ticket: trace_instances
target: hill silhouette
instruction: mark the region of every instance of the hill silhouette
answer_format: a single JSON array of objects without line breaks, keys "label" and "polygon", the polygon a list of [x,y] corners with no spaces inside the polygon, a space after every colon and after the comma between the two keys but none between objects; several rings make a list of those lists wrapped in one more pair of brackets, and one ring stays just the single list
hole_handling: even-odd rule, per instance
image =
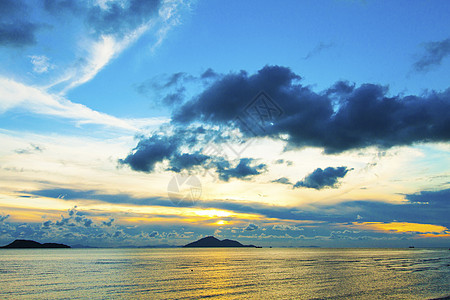
[{"label": "hill silhouette", "polygon": [[71,248],[70,246],[62,244],[56,243],[46,243],[42,244],[38,242],[30,240],[22,240],[18,239],[7,245],[0,248],[9,248],[13,249],[28,248]]},{"label": "hill silhouette", "polygon": [[220,240],[212,236],[208,236],[208,237],[203,238],[196,241],[183,246],[184,247],[251,247],[256,248],[256,246],[252,245],[244,245],[237,241],[232,240],[228,239]]}]

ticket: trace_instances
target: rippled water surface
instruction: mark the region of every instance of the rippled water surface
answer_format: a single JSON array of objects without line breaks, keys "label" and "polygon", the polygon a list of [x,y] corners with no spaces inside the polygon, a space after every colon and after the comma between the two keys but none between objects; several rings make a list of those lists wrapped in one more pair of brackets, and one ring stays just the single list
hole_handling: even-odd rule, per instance
[{"label": "rippled water surface", "polygon": [[176,248],[166,249],[0,249],[0,299],[12,299],[35,298],[44,299],[73,298],[108,299],[127,298],[158,299],[196,299],[204,297],[216,299],[388,299],[425,299],[450,296],[450,251],[446,249],[330,249],[288,248],[198,249]]}]

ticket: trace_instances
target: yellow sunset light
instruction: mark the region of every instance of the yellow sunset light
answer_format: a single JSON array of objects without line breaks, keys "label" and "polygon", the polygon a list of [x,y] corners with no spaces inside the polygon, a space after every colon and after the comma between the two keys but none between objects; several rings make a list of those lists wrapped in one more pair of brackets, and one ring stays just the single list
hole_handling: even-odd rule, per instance
[{"label": "yellow sunset light", "polygon": [[440,233],[449,229],[439,225],[427,224],[400,222],[383,223],[379,222],[366,222],[360,223],[354,222],[353,224],[360,227],[365,227],[363,228],[379,231],[392,231],[400,233],[416,232],[421,233],[429,233],[433,232],[436,233]]}]

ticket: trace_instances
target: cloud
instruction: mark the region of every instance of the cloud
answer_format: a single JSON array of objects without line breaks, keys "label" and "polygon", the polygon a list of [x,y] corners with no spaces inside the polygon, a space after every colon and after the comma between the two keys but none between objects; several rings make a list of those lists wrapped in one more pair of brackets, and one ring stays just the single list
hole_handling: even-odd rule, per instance
[{"label": "cloud", "polygon": [[107,1],[103,7],[95,6],[89,11],[87,19],[89,24],[94,27],[97,34],[102,35],[111,35],[120,36],[147,22],[152,16],[157,15],[161,2],[158,0],[130,0],[125,2]]},{"label": "cloud", "polygon": [[172,157],[170,161],[170,170],[177,172],[179,172],[182,170],[187,170],[191,169],[195,166],[205,164],[208,159],[210,159],[210,157],[199,153],[200,152],[198,152],[191,154],[185,153],[181,154],[177,154]]},{"label": "cloud", "polygon": [[219,76],[220,75],[215,72],[215,71],[210,68],[209,67],[206,71],[201,74],[201,79],[205,79],[214,78]]},{"label": "cloud", "polygon": [[244,231],[254,231],[258,229],[259,227],[258,225],[251,223],[250,222],[247,226],[247,227],[244,228]]},{"label": "cloud", "polygon": [[68,12],[75,14],[75,18],[79,19],[84,23],[82,53],[77,55],[77,59],[50,87],[59,86],[64,93],[93,79],[99,72],[121,53],[151,29],[157,38],[152,47],[161,43],[165,35],[160,34],[162,28],[165,33],[178,23],[173,21],[183,7],[183,3],[179,1],[139,0],[118,1],[90,2],[47,0],[44,4],[44,9],[56,16],[61,16],[61,13]]},{"label": "cloud", "polygon": [[448,210],[450,207],[450,189],[444,189],[446,190],[428,191],[422,191],[418,193],[406,195],[406,199],[408,199],[412,204],[423,205],[433,206],[440,209],[444,210]]},{"label": "cloud", "polygon": [[30,154],[34,152],[42,152],[44,149],[38,145],[30,144],[30,147],[28,148],[22,149],[18,149],[14,151],[15,153],[20,154]]},{"label": "cloud", "polygon": [[152,99],[162,99],[162,103],[169,105],[178,104],[182,102],[185,98],[186,84],[194,81],[198,81],[198,78],[195,77],[184,72],[178,72],[173,74],[169,75],[158,76],[151,79],[145,81],[136,86],[136,91],[143,95],[154,94],[154,98],[153,96]]},{"label": "cloud", "polygon": [[[42,115],[53,116],[76,121],[78,125],[87,124],[98,124],[116,128],[120,128],[128,130],[137,131],[139,125],[144,125],[148,122],[153,123],[152,119],[130,120],[120,119],[91,109],[81,104],[72,102],[64,97],[46,92],[44,89],[30,86],[0,76],[0,114],[13,108],[20,107],[30,112]],[[158,124],[164,122],[160,120],[155,122]]]},{"label": "cloud", "polygon": [[[203,91],[175,110],[172,116],[172,123],[178,127],[197,122],[237,128],[249,138],[257,136],[286,141],[288,150],[306,147],[319,147],[324,149],[325,153],[340,153],[347,150],[358,149],[374,146],[382,149],[398,146],[426,142],[444,142],[450,140],[450,115],[444,113],[450,110],[450,89],[440,92],[432,91],[420,96],[389,96],[388,87],[367,83],[357,87],[342,81],[320,93],[316,93],[308,86],[302,86],[299,82],[301,77],[285,67],[277,66],[266,66],[251,76],[244,71],[220,76]],[[246,106],[262,89],[283,112],[276,118],[266,123],[267,126],[261,129],[256,121],[245,112]],[[241,117],[237,123],[236,117]]]},{"label": "cloud", "polygon": [[228,162],[224,161],[220,163],[216,163],[217,167],[217,171],[219,175],[219,179],[225,181],[229,181],[230,178],[247,179],[252,176],[259,175],[267,170],[267,166],[264,164],[254,164],[254,160],[250,158],[242,158],[236,167],[232,168],[229,166]]},{"label": "cloud", "polygon": [[177,136],[170,136],[172,137],[154,135],[149,138],[140,140],[138,144],[128,156],[124,159],[119,159],[119,164],[126,164],[136,171],[151,172],[155,169],[155,164],[174,155],[179,147],[180,141]]},{"label": "cloud", "polygon": [[123,159],[118,160],[119,165],[128,165],[132,170],[150,173],[154,171],[156,164],[167,160],[169,163],[167,170],[178,172],[183,170],[190,171],[199,167],[205,169],[212,169],[216,171],[220,180],[229,181],[231,177],[246,180],[267,170],[267,166],[250,158],[244,158],[236,160],[228,160],[228,157],[221,152],[208,155],[202,153],[207,148],[212,145],[205,141],[222,140],[228,140],[232,138],[222,131],[213,129],[206,129],[202,126],[185,127],[171,127],[163,126],[160,130],[155,132],[149,137],[141,137],[136,147]]},{"label": "cloud", "polygon": [[275,180],[271,181],[274,183],[278,183],[283,184],[292,185],[292,184],[289,179],[285,177],[280,177],[282,178],[279,178]]},{"label": "cloud", "polygon": [[[63,93],[89,81],[123,51],[151,29],[156,39],[153,43],[153,48],[160,44],[169,30],[179,23],[179,12],[190,5],[182,1],[138,0],[110,1],[79,1],[61,0],[25,1],[3,0],[0,5],[0,46],[21,47],[32,45],[39,42],[36,37],[38,31],[42,28],[53,30],[63,21],[78,22],[75,26],[77,30],[73,32],[77,44],[75,56],[76,60],[70,65],[59,69],[64,70],[49,87],[59,87]],[[31,57],[35,72],[44,73],[54,66],[49,63],[49,58],[43,55],[36,55]],[[40,21],[45,20],[45,24]]]},{"label": "cloud", "polygon": [[117,39],[112,36],[106,36],[108,35],[101,36],[96,40],[88,42],[87,50],[87,55],[84,57],[79,59],[76,64],[68,73],[65,78],[57,83],[66,82],[68,83],[63,90],[64,93],[73,88],[81,85],[89,81],[95,77],[110,61],[116,57],[125,49],[140,37],[148,28],[143,27],[135,30],[124,37],[120,40]]},{"label": "cloud", "polygon": [[153,231],[147,235],[151,238],[157,237],[159,235],[158,231]]},{"label": "cloud", "polygon": [[31,22],[26,18],[28,15],[28,8],[26,3],[24,2],[12,0],[2,0],[0,4],[0,46],[17,47],[23,47],[35,44],[36,43],[36,39],[35,35],[42,25]]},{"label": "cloud", "polygon": [[307,188],[311,188],[319,190],[325,188],[336,188],[339,178],[343,178],[350,170],[353,170],[346,167],[339,167],[335,168],[331,167],[328,167],[324,169],[318,168],[308,175],[302,180],[297,182],[294,186],[294,188],[304,187]]},{"label": "cloud", "polygon": [[214,157],[202,154],[198,151],[191,153],[180,153],[180,148],[190,144],[196,144],[200,136],[196,136],[195,132],[201,132],[198,127],[197,130],[185,130],[176,131],[171,135],[159,134],[155,134],[147,138],[142,138],[134,149],[130,152],[126,158],[117,160],[120,165],[128,165],[132,170],[150,173],[154,171],[156,164],[168,159],[169,163],[169,171],[180,172],[183,170],[191,171],[194,167],[200,166],[205,169],[215,168],[220,180],[227,181],[234,178],[246,180],[253,176],[261,174],[267,170],[267,165],[260,163],[259,165],[254,159],[248,158],[243,158],[237,161],[237,165],[233,167],[230,162],[222,157]]},{"label": "cloud", "polygon": [[29,22],[23,21],[19,21],[15,23],[0,23],[0,46],[22,47],[32,45],[36,43],[35,35],[37,31],[41,26]]},{"label": "cloud", "polygon": [[9,213],[8,215],[0,215],[0,222],[3,222],[10,217]]},{"label": "cloud", "polygon": [[288,230],[295,231],[303,231],[303,228],[302,228],[295,226],[283,224],[275,224],[272,228],[273,230],[284,231]]},{"label": "cloud", "polygon": [[[304,220],[322,222],[344,223],[355,221],[355,215],[363,216],[365,222],[394,222],[423,223],[439,225],[450,227],[448,216],[450,189],[432,191],[423,191],[418,193],[404,195],[407,201],[400,203],[389,203],[369,200],[347,201],[332,204],[320,203],[315,203],[299,206],[278,206],[259,202],[239,200],[218,200],[198,201],[188,206],[209,209],[220,209],[239,213],[260,215],[265,218],[273,218],[285,220]],[[91,190],[49,189],[31,191],[22,191],[21,194],[25,194],[71,201],[94,200],[117,204],[128,204],[150,206],[173,207],[173,203],[168,199],[160,197],[138,198],[125,194],[105,194],[99,191]],[[63,220],[59,222],[69,222]]]},{"label": "cloud", "polygon": [[291,166],[293,165],[293,161],[289,160],[279,159],[276,160],[272,163],[277,164],[286,164],[287,166]]},{"label": "cloud", "polygon": [[113,218],[112,218],[108,221],[102,221],[102,224],[108,227],[111,227],[115,219]]},{"label": "cloud", "polygon": [[105,194],[99,191],[93,190],[79,190],[71,189],[56,188],[52,189],[44,189],[33,191],[24,191],[22,192],[31,195],[58,199],[62,199],[67,201],[74,200],[95,200],[102,201],[107,203],[122,204],[147,205],[173,206],[173,203],[168,199],[164,199],[159,197],[137,198],[131,196],[126,194]]},{"label": "cloud", "polygon": [[309,52],[308,53],[304,58],[305,60],[310,59],[310,58],[319,54],[325,50],[330,48],[334,46],[334,43],[326,43],[320,42],[316,47]]},{"label": "cloud", "polygon": [[441,41],[429,42],[424,45],[425,49],[425,53],[415,62],[413,66],[416,71],[423,72],[429,71],[432,68],[441,65],[442,61],[447,57],[450,56],[450,37]]},{"label": "cloud", "polygon": [[[67,210],[68,218],[61,214],[61,219],[54,222],[51,220],[47,220],[42,223],[42,228],[47,229],[51,229],[52,226],[61,227],[75,227],[90,228],[94,226],[94,221],[90,218],[86,217],[84,213],[78,211],[77,206],[75,206]],[[114,219],[112,219],[107,223],[103,222],[104,225],[110,224],[110,227]],[[95,225],[97,228],[98,226],[96,223]]]},{"label": "cloud", "polygon": [[33,64],[33,71],[37,73],[44,73],[49,72],[47,71],[53,67],[53,65],[49,63],[49,58],[44,55],[32,55],[34,56],[30,56],[31,63]]},{"label": "cloud", "polygon": [[162,85],[155,82],[154,87],[160,89],[170,88],[171,87],[176,86],[186,81],[189,81],[194,79],[194,77],[184,72],[180,72],[172,74],[168,79],[167,79],[165,83],[162,84]]},{"label": "cloud", "polygon": [[111,36],[122,37],[136,28],[148,22],[151,18],[156,16],[163,1],[157,0],[136,0],[114,1],[95,1],[91,2],[85,1],[55,0],[44,0],[44,9],[51,14],[58,15],[69,12],[76,15],[79,18],[83,18],[90,30],[99,36]]}]

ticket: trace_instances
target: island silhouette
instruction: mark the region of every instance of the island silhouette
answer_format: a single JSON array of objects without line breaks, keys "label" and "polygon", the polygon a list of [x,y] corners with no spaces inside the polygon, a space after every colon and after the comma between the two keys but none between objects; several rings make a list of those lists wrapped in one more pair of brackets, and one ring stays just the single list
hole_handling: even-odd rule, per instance
[{"label": "island silhouette", "polygon": [[42,244],[38,242],[31,240],[24,240],[18,239],[7,245],[0,248],[20,249],[23,248],[72,248],[69,246],[64,244],[54,243],[46,243]]},{"label": "island silhouette", "polygon": [[228,239],[220,240],[216,238],[213,236],[209,236],[204,238],[203,238],[185,245],[182,247],[248,247],[257,248],[257,246],[253,245],[244,245],[237,241],[232,240]]}]

